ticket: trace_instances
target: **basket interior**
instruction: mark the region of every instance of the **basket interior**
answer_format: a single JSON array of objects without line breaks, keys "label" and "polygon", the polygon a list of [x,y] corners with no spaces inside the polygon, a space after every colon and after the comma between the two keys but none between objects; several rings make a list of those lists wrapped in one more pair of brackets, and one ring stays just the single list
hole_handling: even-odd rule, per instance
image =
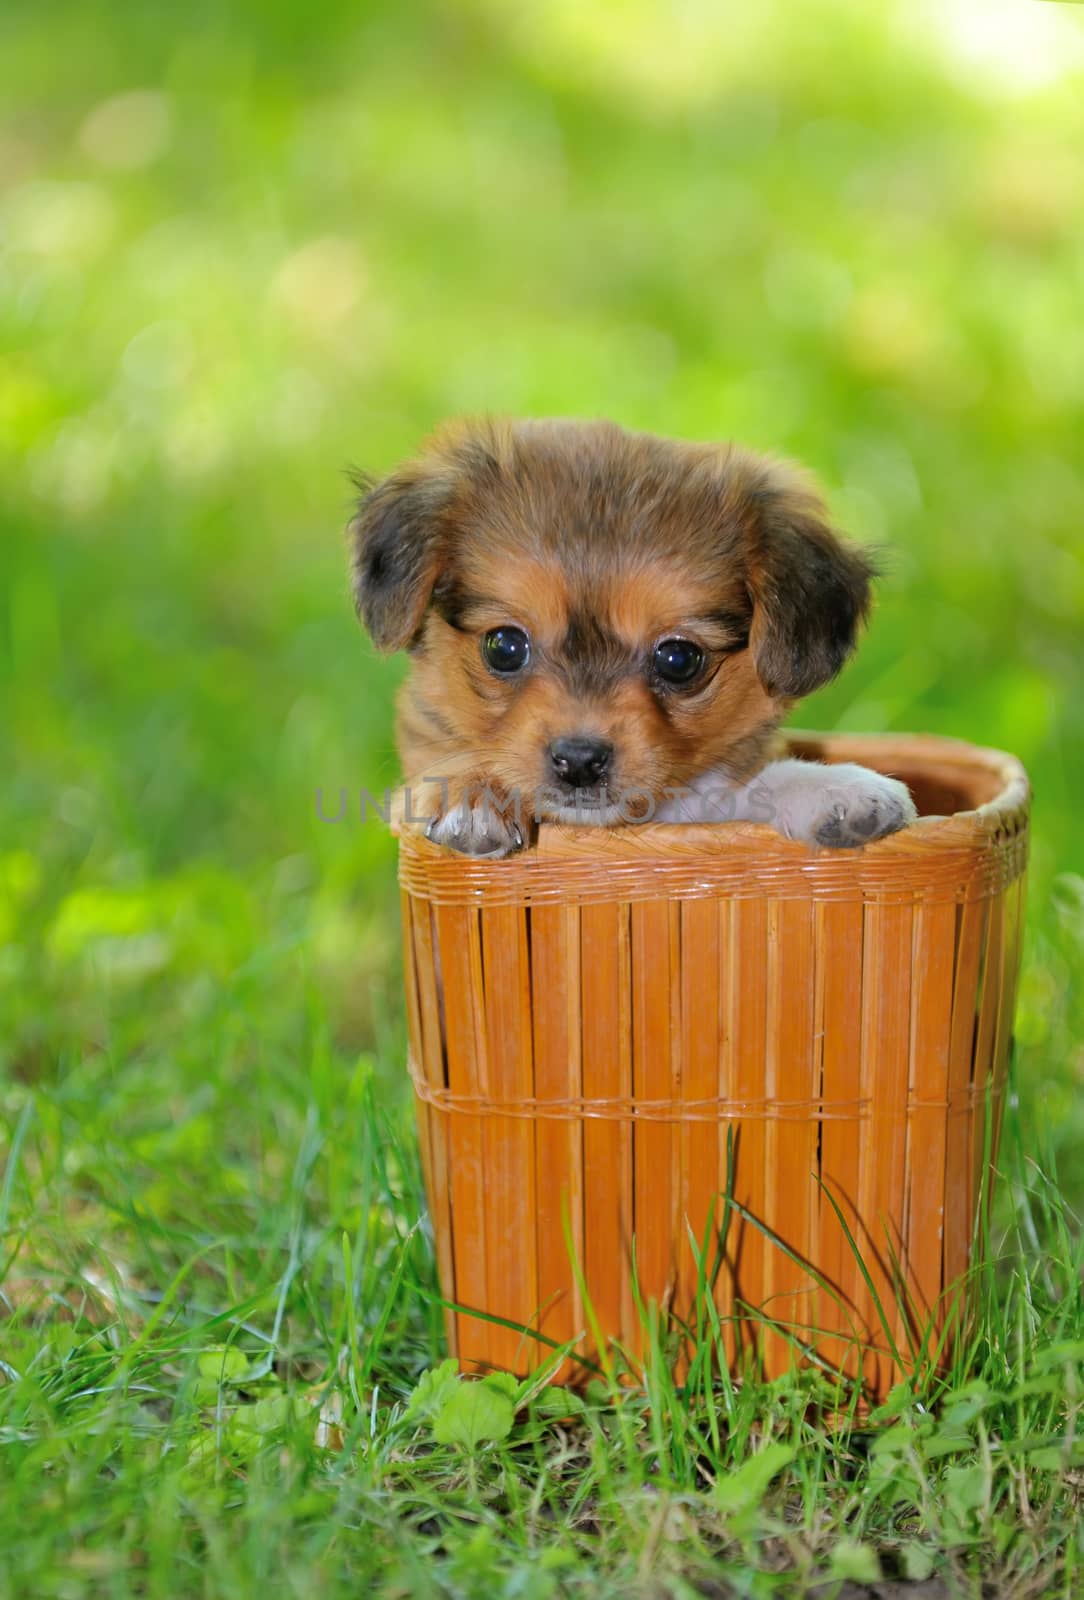
[{"label": "basket interior", "polygon": [[924,749],[920,740],[905,740],[890,754],[887,746],[882,750],[872,748],[867,752],[848,748],[846,740],[824,740],[796,735],[787,739],[791,752],[802,758],[830,763],[855,760],[904,782],[910,790],[920,816],[950,816],[975,810],[998,799],[1006,785],[1004,772],[991,763],[975,761],[934,747],[934,740]]}]

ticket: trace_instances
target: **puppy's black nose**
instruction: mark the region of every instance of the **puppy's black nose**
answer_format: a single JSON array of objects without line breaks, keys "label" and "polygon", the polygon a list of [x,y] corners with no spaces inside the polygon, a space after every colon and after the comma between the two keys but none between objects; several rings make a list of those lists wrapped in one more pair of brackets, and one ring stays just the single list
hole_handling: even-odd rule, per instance
[{"label": "puppy's black nose", "polygon": [[598,785],[607,773],[613,753],[613,746],[607,741],[589,735],[555,739],[549,746],[549,757],[555,775],[564,784],[577,788]]}]

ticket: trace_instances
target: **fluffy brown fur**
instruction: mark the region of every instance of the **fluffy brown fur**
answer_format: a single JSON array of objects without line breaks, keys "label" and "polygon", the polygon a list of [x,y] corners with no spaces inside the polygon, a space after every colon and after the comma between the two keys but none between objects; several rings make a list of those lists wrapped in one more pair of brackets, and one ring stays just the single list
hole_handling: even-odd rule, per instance
[{"label": "fluffy brown fur", "polygon": [[[793,702],[834,677],[852,649],[870,600],[871,561],[830,529],[822,503],[796,469],[728,446],[668,441],[597,421],[453,422],[437,432],[418,457],[375,486],[365,481],[351,531],[356,607],[380,650],[408,649],[414,667],[400,700],[398,738],[407,784],[444,778],[446,808],[482,789],[527,797],[527,812],[560,816],[568,797],[554,788],[552,741],[589,735],[613,746],[604,784],[610,794],[637,791],[654,798],[715,768],[744,783],[772,758],[775,729]],[[669,636],[692,641],[704,651],[704,670],[687,688],[668,687],[653,673],[652,650]],[[530,665],[513,677],[497,676],[484,661],[480,642],[488,630],[512,624],[530,636]]]}]

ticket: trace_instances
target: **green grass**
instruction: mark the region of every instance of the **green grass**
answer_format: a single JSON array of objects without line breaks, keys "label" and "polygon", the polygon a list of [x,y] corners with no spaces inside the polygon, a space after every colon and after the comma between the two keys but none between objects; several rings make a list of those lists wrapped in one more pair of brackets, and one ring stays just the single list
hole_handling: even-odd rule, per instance
[{"label": "green grass", "polygon": [[[1006,52],[1013,82],[965,63],[949,9],[820,1],[738,8],[493,4],[160,5],[7,6],[0,22],[0,1155],[0,1593],[34,1596],[240,1594],[763,1594],[926,1569],[965,1595],[1082,1593],[1081,1504],[1084,845],[1077,798],[1084,789],[1083,339],[1077,154],[1084,134],[1077,9],[1019,2],[1017,25],[1060,30],[1046,86],[1026,87],[1027,45]],[[404,1076],[393,846],[381,827],[319,822],[314,794],[392,781],[391,696],[402,668],[375,660],[352,622],[342,567],[348,464],[385,469],[444,415],[471,410],[598,415],[689,437],[732,436],[809,462],[847,526],[889,553],[879,610],[856,664],[800,715],[804,726],[941,731],[1017,751],[1034,775],[1036,806],[1027,953],[992,1243],[976,1333],[948,1375],[882,1418],[827,1426],[824,1378],[729,1386],[704,1361],[679,1393],[659,1357],[620,1395],[593,1389],[580,1415],[496,1392],[491,1441],[439,1442],[476,1397],[429,1416],[409,1396],[444,1351]]]},{"label": "green grass", "polygon": [[[657,1340],[626,1390],[596,1378],[575,1409],[538,1383],[490,1393],[491,1414],[463,1413],[445,1377],[430,1414],[411,1397],[421,1374],[441,1361],[441,1328],[412,1140],[368,1060],[351,1071],[309,1030],[301,1060],[278,1044],[256,1065],[224,1014],[204,1038],[223,1078],[178,1132],[161,1105],[119,1108],[101,1073],[78,1072],[18,1124],[9,1239],[19,1256],[6,1275],[5,1386],[0,1395],[5,1492],[0,1517],[10,1594],[412,1593],[437,1594],[785,1593],[815,1579],[940,1575],[961,1594],[995,1570],[998,1594],[1076,1594],[1082,1564],[1084,1252],[1059,1197],[1017,1141],[1004,1162],[1013,1182],[1012,1226],[978,1283],[978,1325],[949,1373],[864,1418],[846,1387],[816,1373],[771,1384],[719,1382],[710,1318],[704,1348],[683,1389],[675,1387]],[[252,1120],[253,1151],[237,1159],[247,1103],[275,1108]],[[124,1133],[102,1125],[103,1101]]]}]

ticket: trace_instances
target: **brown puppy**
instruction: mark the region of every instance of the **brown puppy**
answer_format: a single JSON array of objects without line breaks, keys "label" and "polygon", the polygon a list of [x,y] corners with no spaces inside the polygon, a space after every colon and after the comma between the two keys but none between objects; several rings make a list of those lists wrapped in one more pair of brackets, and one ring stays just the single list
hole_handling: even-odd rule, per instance
[{"label": "brown puppy", "polygon": [[861,844],[901,827],[916,814],[904,786],[864,769],[775,760],[777,726],[794,701],[833,678],[851,651],[869,604],[872,563],[829,529],[821,502],[793,469],[726,446],[683,443],[625,431],[612,424],[552,420],[454,423],[439,430],[420,457],[375,486],[366,481],[351,529],[357,609],[379,649],[409,649],[415,666],[400,701],[399,745],[412,806],[433,813],[429,833],[440,842],[471,854],[502,855],[520,846],[532,822],[546,817],[582,822],[759,818],[788,835],[829,845]]}]

